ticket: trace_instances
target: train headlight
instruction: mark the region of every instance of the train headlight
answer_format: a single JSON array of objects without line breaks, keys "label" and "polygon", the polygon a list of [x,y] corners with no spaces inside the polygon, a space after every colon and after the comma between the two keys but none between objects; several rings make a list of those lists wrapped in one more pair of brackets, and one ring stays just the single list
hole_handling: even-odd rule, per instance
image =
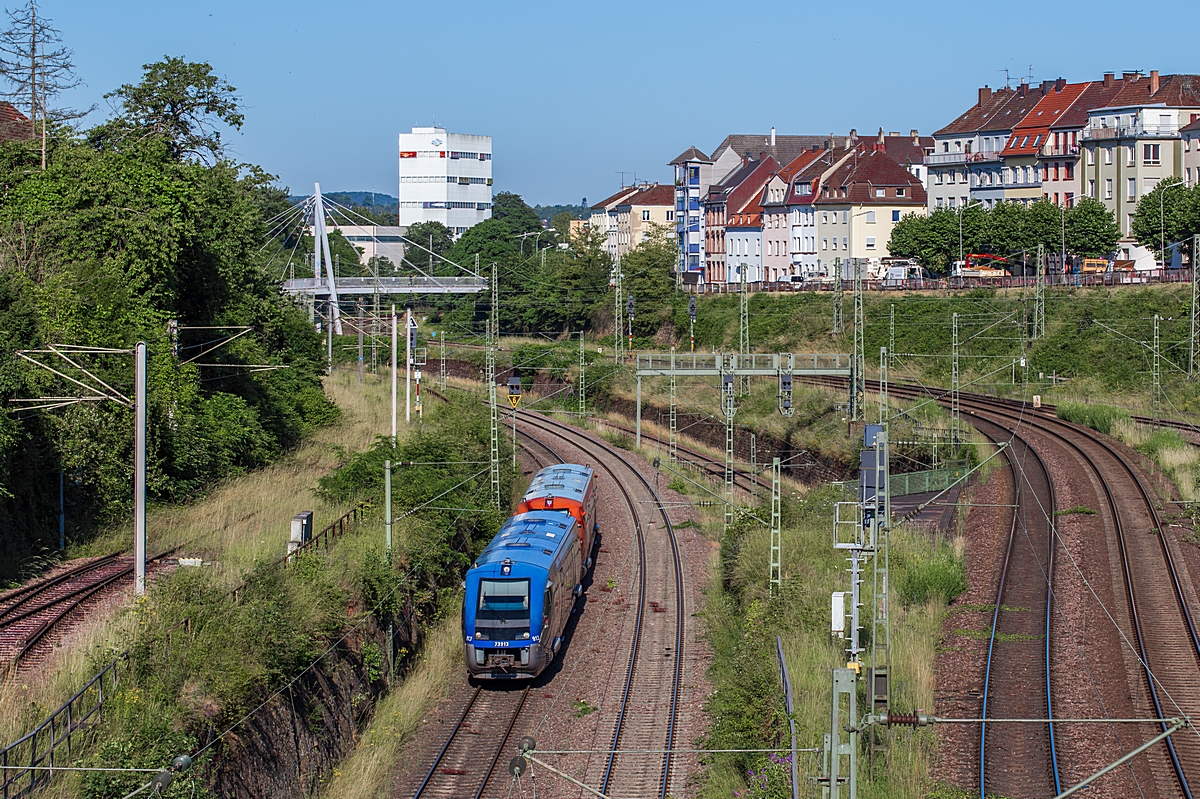
[{"label": "train headlight", "polygon": [[523,634],[523,638],[525,639],[529,639],[530,638],[530,634],[528,631]]},{"label": "train headlight", "polygon": [[478,640],[486,640],[489,638],[486,634],[476,631],[474,637]]},{"label": "train headlight", "polygon": [[476,648],[475,651],[475,657],[477,665],[481,666],[485,664],[485,653],[482,649]]}]

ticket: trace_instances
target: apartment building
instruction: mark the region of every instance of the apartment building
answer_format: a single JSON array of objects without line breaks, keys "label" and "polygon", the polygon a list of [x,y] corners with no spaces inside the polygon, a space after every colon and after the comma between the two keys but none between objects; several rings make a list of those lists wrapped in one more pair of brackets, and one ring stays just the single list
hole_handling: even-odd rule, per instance
[{"label": "apartment building", "polygon": [[[1001,153],[1003,165],[1000,169],[1001,182],[998,187],[990,187],[985,204],[989,208],[997,201],[1018,202],[1025,205],[1038,201],[1049,192],[1044,180],[1052,175],[1061,183],[1077,180],[1074,164],[1069,159],[1047,160],[1042,155],[1045,145],[1052,140],[1051,125],[1070,108],[1088,87],[1088,83],[1068,84],[1063,78],[1044,82],[1040,87],[1041,97],[1020,122],[1015,125]],[[1054,203],[1071,205],[1077,192],[1064,190],[1054,193]],[[1062,194],[1070,195],[1066,202],[1062,202]],[[978,197],[983,192],[975,192],[972,197]]]},{"label": "apartment building", "polygon": [[1042,89],[1022,82],[1018,87],[994,91],[985,85],[978,90],[977,103],[952,123],[934,133],[934,152],[924,158],[928,170],[928,209],[962,207],[976,200],[989,207],[1004,199],[1006,179],[1014,187],[1035,183],[1033,164],[1023,165],[1021,169],[1005,173],[1002,153],[1015,127],[1019,125],[1042,97]]},{"label": "apartment building", "polygon": [[443,127],[413,127],[411,133],[399,133],[399,226],[407,228],[420,222],[440,221],[457,237],[475,224],[491,217],[492,201],[492,141],[490,136],[448,133]]},{"label": "apartment building", "polygon": [[614,209],[616,220],[616,250],[618,257],[623,257],[645,240],[655,225],[675,229],[675,187],[656,184],[642,185],[637,191],[618,201]]},{"label": "apartment building", "polygon": [[1200,184],[1200,118],[1197,119],[1180,129],[1183,153],[1184,179],[1186,185],[1193,186]]},{"label": "apartment building", "polygon": [[[373,257],[387,258],[395,267],[400,266],[405,254],[405,248],[402,238],[408,229],[398,226],[366,225],[335,225],[331,227],[331,232],[335,230],[341,233],[343,237],[359,250],[360,264],[367,265]],[[425,257],[421,255],[414,258]]]},{"label": "apartment building", "polygon": [[812,202],[819,249],[817,270],[821,274],[832,276],[836,259],[857,258],[876,260],[889,255],[887,248],[894,226],[908,213],[927,213],[927,196],[920,180],[890,158],[881,147],[865,151],[855,148],[833,172],[823,175]]},{"label": "apartment building", "polygon": [[793,252],[799,250],[799,242],[793,242],[792,213],[788,205],[793,177],[821,156],[823,149],[814,148],[805,151],[769,179],[758,200],[762,210],[762,253],[763,279],[770,282],[785,280],[799,274],[793,261]]},{"label": "apartment building", "polygon": [[818,229],[815,202],[822,193],[825,181],[855,155],[856,150],[830,146],[816,152],[817,156],[793,176],[786,204],[789,214],[792,249],[790,254],[794,273],[806,280],[829,278],[833,272],[825,272],[818,244]]},{"label": "apartment building", "polygon": [[604,249],[615,260],[618,256],[618,217],[617,208],[626,199],[639,191],[638,186],[623,187],[616,193],[590,207],[589,229],[604,232]]},{"label": "apartment building", "polygon": [[1082,130],[1087,125],[1089,108],[1106,107],[1123,85],[1123,81],[1115,79],[1114,73],[1105,73],[1102,81],[1090,81],[1076,99],[1056,117],[1036,158],[1041,174],[1043,198],[1069,208],[1084,192],[1085,185],[1080,164]]},{"label": "apartment building", "polygon": [[676,201],[676,228],[685,265],[684,281],[693,284],[704,282],[710,260],[721,261],[723,254],[719,253],[711,257],[707,249],[711,237],[707,229],[707,215],[704,205],[714,187],[722,183],[735,171],[743,166],[747,158],[762,159],[769,156],[782,164],[788,163],[804,150],[823,142],[825,137],[806,135],[778,135],[773,128],[769,134],[729,134],[708,156],[693,145],[670,162],[675,171]]},{"label": "apartment building", "polygon": [[780,169],[778,161],[768,155],[762,160],[746,159],[742,166],[710,189],[704,203],[705,231],[705,252],[706,258],[704,282],[725,285],[736,282],[739,277],[727,268],[727,253],[725,237],[727,221],[731,213],[739,213],[751,198],[757,196],[772,174]]},{"label": "apartment building", "polygon": [[762,259],[763,241],[762,208],[759,202],[759,192],[746,197],[740,207],[731,207],[726,220],[724,241],[726,251],[727,275],[729,284],[740,284],[744,273],[748,283],[760,283],[763,279]]},{"label": "apartment building", "polygon": [[1152,70],[1147,77],[1137,73],[1124,73],[1122,87],[1110,100],[1107,106],[1090,109],[1088,121],[1081,134],[1085,193],[1102,201],[1114,214],[1123,236],[1122,247],[1124,256],[1136,255],[1131,236],[1132,219],[1138,200],[1166,177],[1184,177],[1182,129],[1200,117],[1200,75],[1161,75]]}]

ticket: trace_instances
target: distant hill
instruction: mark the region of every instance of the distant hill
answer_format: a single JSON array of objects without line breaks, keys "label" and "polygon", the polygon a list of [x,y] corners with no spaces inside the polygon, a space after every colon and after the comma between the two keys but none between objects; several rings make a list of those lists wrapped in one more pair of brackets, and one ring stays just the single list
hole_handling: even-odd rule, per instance
[{"label": "distant hill", "polygon": [[590,212],[586,203],[585,197],[580,205],[567,204],[555,205],[537,205],[532,208],[539,218],[547,222],[551,221],[554,216],[561,213],[566,212],[570,213],[573,219],[585,219],[590,216]]},{"label": "distant hill", "polygon": [[[323,192],[323,197],[327,198],[344,205],[372,208],[382,211],[396,210],[398,202],[397,198],[381,192],[359,191],[351,191],[347,192]],[[288,198],[289,202],[295,204],[305,199],[309,195],[295,195]]]}]

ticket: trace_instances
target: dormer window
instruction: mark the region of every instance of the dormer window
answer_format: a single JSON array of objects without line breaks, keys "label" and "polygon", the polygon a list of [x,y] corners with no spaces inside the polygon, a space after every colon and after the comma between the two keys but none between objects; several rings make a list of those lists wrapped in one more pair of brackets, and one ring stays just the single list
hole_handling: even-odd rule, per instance
[{"label": "dormer window", "polygon": [[904,197],[905,195],[905,189],[903,188],[897,188],[896,191],[896,196],[899,197]]},{"label": "dormer window", "polygon": [[886,190],[883,188],[875,188],[875,197],[882,198],[886,196]]}]

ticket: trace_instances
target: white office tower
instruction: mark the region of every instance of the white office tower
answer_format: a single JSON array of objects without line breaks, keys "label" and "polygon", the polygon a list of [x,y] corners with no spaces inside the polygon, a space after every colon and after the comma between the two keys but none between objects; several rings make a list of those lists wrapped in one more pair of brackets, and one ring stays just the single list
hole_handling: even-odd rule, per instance
[{"label": "white office tower", "polygon": [[399,133],[399,225],[407,229],[418,222],[437,221],[447,226],[456,238],[469,228],[491,216],[492,202],[492,141],[490,136],[454,134],[437,127],[414,127],[411,133]]}]

